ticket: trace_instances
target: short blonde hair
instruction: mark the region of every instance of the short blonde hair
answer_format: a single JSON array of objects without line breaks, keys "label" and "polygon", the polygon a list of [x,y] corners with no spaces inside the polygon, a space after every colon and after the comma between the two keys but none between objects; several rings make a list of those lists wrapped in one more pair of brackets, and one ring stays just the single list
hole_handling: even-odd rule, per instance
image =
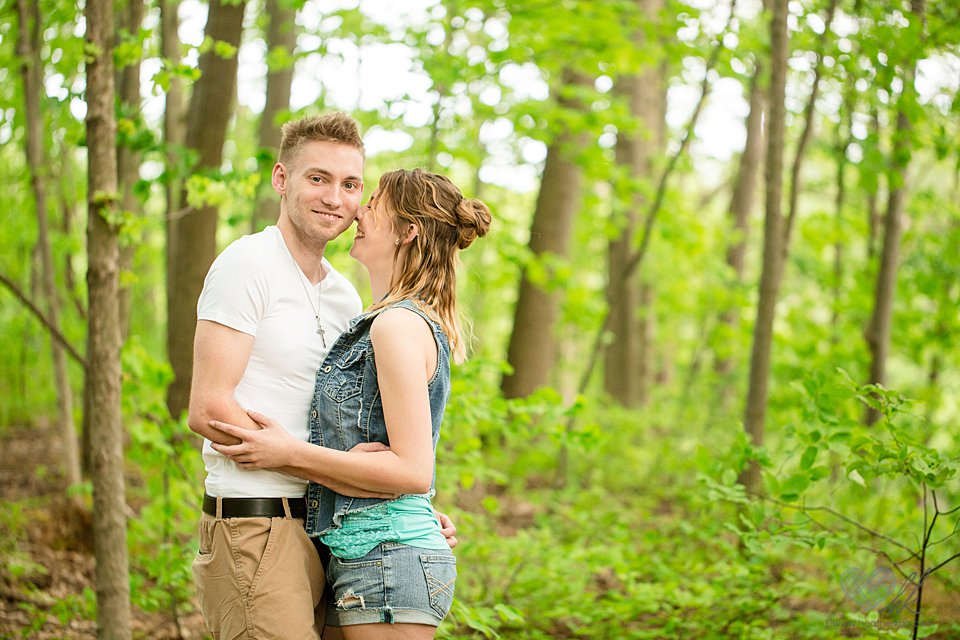
[{"label": "short blonde hair", "polygon": [[365,158],[365,151],[358,124],[353,118],[342,112],[335,112],[327,114],[307,117],[285,123],[281,128],[282,134],[278,158],[278,162],[288,165],[294,162],[302,149],[306,144],[316,141],[328,141],[340,143],[356,147]]}]

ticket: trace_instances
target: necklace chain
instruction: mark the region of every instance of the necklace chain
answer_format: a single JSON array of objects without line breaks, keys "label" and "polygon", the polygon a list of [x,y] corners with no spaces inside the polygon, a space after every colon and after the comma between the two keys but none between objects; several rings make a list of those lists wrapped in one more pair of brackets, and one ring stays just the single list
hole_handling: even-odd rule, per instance
[{"label": "necklace chain", "polygon": [[[322,278],[318,291],[318,304],[315,306],[306,284],[304,282],[305,277],[293,257],[292,253],[290,253],[291,260],[293,264],[298,279],[314,314],[316,322],[316,333],[320,335],[323,347],[327,348],[325,337],[325,331],[320,318],[319,312],[320,300],[322,292]],[[321,275],[323,267],[321,261]]]}]

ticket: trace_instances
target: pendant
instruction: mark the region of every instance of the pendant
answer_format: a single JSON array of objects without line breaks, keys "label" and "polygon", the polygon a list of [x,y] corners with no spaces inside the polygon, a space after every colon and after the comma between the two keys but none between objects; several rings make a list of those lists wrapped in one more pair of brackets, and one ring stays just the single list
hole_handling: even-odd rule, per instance
[{"label": "pendant", "polygon": [[316,333],[320,335],[324,349],[327,347],[325,339],[325,331],[320,322],[317,318],[317,328]]}]

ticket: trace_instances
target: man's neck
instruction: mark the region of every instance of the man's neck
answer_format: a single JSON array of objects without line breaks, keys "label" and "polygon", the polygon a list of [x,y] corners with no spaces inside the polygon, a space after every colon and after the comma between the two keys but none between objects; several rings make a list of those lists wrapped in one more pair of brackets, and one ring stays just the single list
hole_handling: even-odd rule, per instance
[{"label": "man's neck", "polygon": [[310,283],[315,285],[323,279],[324,273],[322,262],[326,244],[322,243],[311,242],[302,236],[287,218],[281,217],[277,224],[286,247]]}]

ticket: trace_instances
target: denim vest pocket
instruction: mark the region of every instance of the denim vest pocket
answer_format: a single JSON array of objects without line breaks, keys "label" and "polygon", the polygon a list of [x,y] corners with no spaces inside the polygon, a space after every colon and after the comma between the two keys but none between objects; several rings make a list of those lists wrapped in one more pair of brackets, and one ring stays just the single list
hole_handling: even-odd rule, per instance
[{"label": "denim vest pocket", "polygon": [[328,397],[336,402],[341,403],[361,392],[364,378],[364,363],[359,361],[366,355],[366,345],[359,343],[335,360],[333,365],[325,365],[321,371],[327,374],[323,387],[323,391]]}]

